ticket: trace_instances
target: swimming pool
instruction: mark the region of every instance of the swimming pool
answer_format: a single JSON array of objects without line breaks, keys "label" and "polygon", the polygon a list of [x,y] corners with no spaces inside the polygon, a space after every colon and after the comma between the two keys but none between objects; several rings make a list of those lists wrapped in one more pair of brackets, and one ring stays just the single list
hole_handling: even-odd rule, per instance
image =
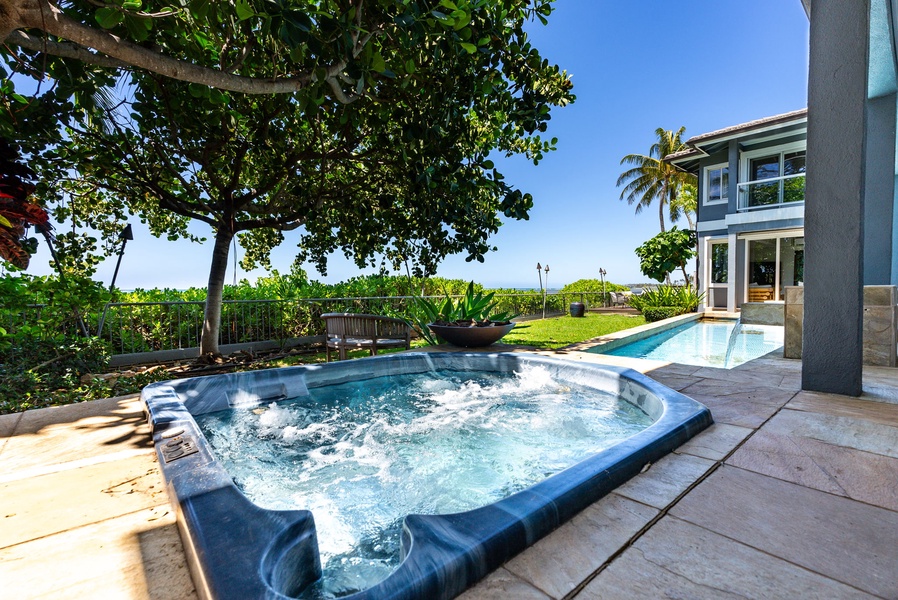
[{"label": "swimming pool", "polygon": [[[451,598],[712,422],[704,406],[631,370],[520,354],[412,353],[320,365],[165,382],[146,387],[142,395],[150,416],[159,462],[171,496],[191,570],[199,595],[206,598],[271,598],[344,596],[356,600]],[[470,457],[485,455],[486,469],[477,467],[461,479],[475,481],[467,490],[460,479],[439,484],[426,478],[406,485],[410,474],[383,466],[381,441],[406,437],[408,428],[427,430],[437,436],[425,442],[413,441],[389,451],[425,470],[448,464],[463,445],[472,445]],[[385,521],[388,530],[384,538],[363,541],[363,555],[340,555],[342,538],[355,535],[331,526],[336,519],[328,506],[342,502],[358,512],[357,521]],[[543,434],[525,433],[516,443],[535,455],[537,437],[548,438],[547,462],[508,464],[501,455],[522,452],[482,442],[505,429],[513,432],[524,422],[529,412]],[[252,481],[267,463],[298,464],[292,474],[278,474],[287,488]],[[293,479],[313,478],[329,469],[338,481],[325,493],[320,481],[304,492],[293,488]],[[612,412],[625,415],[623,426],[603,441],[596,434],[596,424]],[[381,501],[371,497],[364,478],[382,473],[394,481]],[[322,575],[322,565],[350,584],[334,593],[315,585]],[[374,572],[373,585],[341,572],[341,565],[353,561]],[[235,432],[222,424],[249,431],[253,443],[234,442]],[[479,485],[505,470],[498,487]],[[414,385],[423,387],[406,401],[397,398]],[[433,505],[432,492],[451,497],[440,506]],[[305,443],[312,438],[330,438],[333,443],[314,446]],[[346,424],[330,419],[337,413],[353,415]],[[414,494],[424,497],[424,505],[406,502]],[[464,421],[479,421],[477,431],[467,428]],[[368,397],[387,395],[366,408]],[[302,453],[315,459],[303,464]],[[273,454],[258,444],[273,446]]]},{"label": "swimming pool", "polygon": [[783,347],[783,327],[742,324],[737,321],[703,321],[689,323],[610,350],[603,350],[603,345],[590,348],[587,352],[680,363],[729,369]]}]

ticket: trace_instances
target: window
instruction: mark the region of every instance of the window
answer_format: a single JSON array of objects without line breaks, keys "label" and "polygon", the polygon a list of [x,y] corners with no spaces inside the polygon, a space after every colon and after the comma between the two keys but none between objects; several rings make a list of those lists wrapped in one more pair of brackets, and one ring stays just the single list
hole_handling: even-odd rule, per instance
[{"label": "window", "polygon": [[728,202],[728,192],[729,180],[728,165],[724,164],[710,167],[705,170],[705,186],[704,205],[724,204]]},{"label": "window", "polygon": [[793,144],[777,152],[763,151],[750,152],[742,165],[745,182],[738,184],[738,210],[748,210],[770,206],[775,206],[793,202],[804,202],[805,195],[806,151],[797,144]]},{"label": "window", "polygon": [[804,239],[801,235],[793,237],[777,237],[748,240],[747,263],[747,300],[751,302],[782,300],[786,286],[803,286],[804,250]]},{"label": "window", "polygon": [[728,275],[728,243],[713,243],[711,246],[711,274],[710,283],[727,283]]}]

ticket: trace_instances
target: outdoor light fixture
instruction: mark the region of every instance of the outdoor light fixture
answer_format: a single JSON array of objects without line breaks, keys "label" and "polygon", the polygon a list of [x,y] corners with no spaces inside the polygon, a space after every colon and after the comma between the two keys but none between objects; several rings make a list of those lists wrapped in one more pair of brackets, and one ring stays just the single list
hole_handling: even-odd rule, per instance
[{"label": "outdoor light fixture", "polygon": [[[542,278],[540,278],[540,282],[541,290],[543,293],[543,303],[542,318],[545,319],[546,317],[546,308],[548,285],[548,275],[550,269],[548,263],[544,268],[545,273],[546,277],[545,282],[545,286],[542,285]],[[540,270],[540,263],[537,264],[537,269]]]},{"label": "outdoor light fixture", "polygon": [[605,283],[604,276],[608,273],[602,268],[600,268],[599,271],[602,283],[602,291],[603,303],[603,307],[606,307],[607,305],[605,289]]},{"label": "outdoor light fixture", "polygon": [[[112,293],[119,270],[127,241],[134,239],[131,225],[127,223],[125,228],[121,232],[117,238],[123,243],[118,253],[118,258],[110,286],[109,291]],[[99,322],[98,326],[97,337],[100,337],[102,332],[109,303],[107,303]]]}]

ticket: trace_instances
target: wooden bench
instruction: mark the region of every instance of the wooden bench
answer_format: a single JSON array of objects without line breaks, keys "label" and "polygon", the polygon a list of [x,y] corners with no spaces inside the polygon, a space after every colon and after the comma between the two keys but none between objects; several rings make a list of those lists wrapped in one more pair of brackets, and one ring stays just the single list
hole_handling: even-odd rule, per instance
[{"label": "wooden bench", "polygon": [[749,287],[748,294],[748,302],[757,302],[772,301],[774,296],[773,289],[772,287]]},{"label": "wooden bench", "polygon": [[366,314],[340,313],[328,313],[320,315],[326,324],[326,360],[330,363],[332,350],[338,350],[340,360],[346,359],[346,349],[369,348],[372,356],[377,354],[377,349],[403,347],[410,350],[411,329],[404,320],[390,317]]}]

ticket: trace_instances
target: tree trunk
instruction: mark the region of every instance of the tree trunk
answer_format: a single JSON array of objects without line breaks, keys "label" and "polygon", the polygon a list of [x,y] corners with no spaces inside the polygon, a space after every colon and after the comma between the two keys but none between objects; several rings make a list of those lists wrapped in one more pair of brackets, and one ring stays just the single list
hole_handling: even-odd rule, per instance
[{"label": "tree trunk", "polygon": [[663,234],[666,230],[665,227],[664,214],[665,202],[667,198],[668,188],[666,180],[662,185],[662,192],[659,198],[659,210],[660,230]]},{"label": "tree trunk", "polygon": [[200,344],[200,354],[205,355],[211,353],[215,355],[220,355],[218,341],[220,328],[223,291],[230,245],[233,235],[230,231],[219,230],[216,233],[211,266],[208,280],[203,329]]}]

